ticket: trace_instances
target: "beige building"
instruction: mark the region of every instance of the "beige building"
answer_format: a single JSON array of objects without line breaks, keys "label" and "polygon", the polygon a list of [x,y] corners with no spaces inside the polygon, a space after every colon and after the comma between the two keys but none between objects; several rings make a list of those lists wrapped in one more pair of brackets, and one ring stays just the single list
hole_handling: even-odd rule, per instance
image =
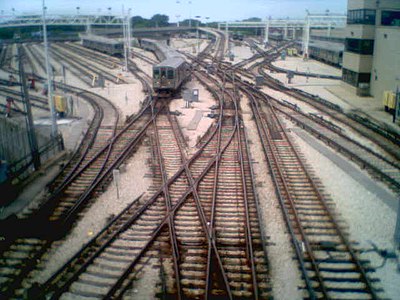
[{"label": "beige building", "polygon": [[365,91],[377,99],[381,99],[384,91],[390,90],[395,91],[397,86],[400,85],[400,0],[348,0],[348,18],[346,30],[345,50],[343,60],[343,81],[358,89],[359,94]]}]

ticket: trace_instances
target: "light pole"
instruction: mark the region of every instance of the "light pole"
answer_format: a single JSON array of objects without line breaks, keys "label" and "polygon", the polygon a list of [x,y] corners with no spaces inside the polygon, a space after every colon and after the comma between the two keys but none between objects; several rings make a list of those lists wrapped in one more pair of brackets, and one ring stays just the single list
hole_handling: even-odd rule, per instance
[{"label": "light pole", "polygon": [[211,18],[209,17],[205,17],[206,21],[206,25],[205,23],[206,29],[208,26],[208,20]]},{"label": "light pole", "polygon": [[128,11],[128,25],[127,23],[128,27],[128,58],[130,55],[131,39],[131,10],[133,9],[129,8]]},{"label": "light pole", "polygon": [[45,15],[46,13],[45,0],[43,0],[42,4],[43,16],[43,34],[44,38],[45,54],[46,71],[47,75],[48,95],[48,101],[50,109],[52,127],[51,125],[51,135],[54,140],[57,137],[58,133],[56,114],[53,97],[53,88],[51,78],[51,69],[50,65],[48,44],[47,37],[46,17]]},{"label": "light pole", "polygon": [[191,20],[192,15],[191,17],[191,7],[192,1],[188,1],[189,7],[189,27],[193,26],[192,25]]},{"label": "light pole", "polygon": [[307,15],[306,17],[306,21],[305,30],[303,36],[303,59],[308,59],[309,53],[310,32],[310,14],[308,10],[306,10]]},{"label": "light pole", "polygon": [[197,24],[196,36],[197,42],[197,55],[199,55],[200,49],[199,33],[199,28],[201,16],[195,16],[196,19],[198,19]]},{"label": "light pole", "polygon": [[177,19],[177,27],[180,27],[179,20],[179,19],[181,15],[179,13],[180,9],[179,8],[180,1],[178,1],[180,0],[176,1],[176,10],[177,14],[175,16]]},{"label": "light pole", "polygon": [[80,7],[78,7],[80,6],[76,7],[77,13],[78,16],[79,14]]},{"label": "light pole", "polygon": [[197,18],[197,23],[196,27],[200,27],[201,21],[201,16],[195,16],[196,20]]}]

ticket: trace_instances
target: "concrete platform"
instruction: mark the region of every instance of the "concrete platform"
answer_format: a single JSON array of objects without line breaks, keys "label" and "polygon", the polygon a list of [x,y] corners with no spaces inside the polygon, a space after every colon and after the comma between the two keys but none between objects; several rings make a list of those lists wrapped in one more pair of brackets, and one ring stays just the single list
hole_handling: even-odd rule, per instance
[{"label": "concrete platform", "polygon": [[[393,116],[389,113],[384,111],[383,105],[381,101],[372,97],[360,97],[355,94],[355,88],[354,88],[344,83],[342,81],[340,85],[326,87],[326,90],[344,102],[351,107],[350,111],[356,111],[358,114],[363,115],[369,118],[377,121],[383,124],[396,132],[400,133],[400,120],[397,120],[396,123],[392,123]],[[332,101],[328,99],[326,100]]]},{"label": "concrete platform", "polygon": [[288,70],[296,71],[301,72],[308,72],[312,73],[328,75],[337,76],[342,76],[340,69],[320,62],[315,60],[311,59],[305,61],[300,57],[295,57],[287,56],[285,60],[278,59],[272,63],[274,66]]}]

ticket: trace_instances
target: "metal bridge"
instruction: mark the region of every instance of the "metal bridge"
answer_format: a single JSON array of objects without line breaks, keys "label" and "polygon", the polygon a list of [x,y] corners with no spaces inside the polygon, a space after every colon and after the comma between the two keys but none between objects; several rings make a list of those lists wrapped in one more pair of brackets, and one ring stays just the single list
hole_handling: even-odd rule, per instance
[{"label": "metal bridge", "polygon": [[[125,17],[123,16],[99,15],[46,15],[46,25],[69,26],[94,26],[98,25],[119,26],[123,26]],[[43,18],[42,20],[42,15],[24,15],[20,16],[2,16],[0,20],[0,28],[24,27],[35,26],[42,26]]]},{"label": "metal bridge", "polygon": [[303,19],[266,19],[265,21],[257,22],[222,22],[218,23],[218,29],[233,28],[266,28],[267,26],[270,28],[302,28],[306,27],[308,23],[313,28],[327,28],[329,27],[342,28],[346,27],[347,16],[343,15],[315,15],[309,14]]}]

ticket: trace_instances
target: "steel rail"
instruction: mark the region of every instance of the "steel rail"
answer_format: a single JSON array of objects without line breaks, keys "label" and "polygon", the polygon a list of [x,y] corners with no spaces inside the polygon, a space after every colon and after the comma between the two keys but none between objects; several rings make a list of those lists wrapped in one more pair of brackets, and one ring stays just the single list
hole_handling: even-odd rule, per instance
[{"label": "steel rail", "polygon": [[[216,243],[212,235],[208,229],[208,221],[205,215],[203,206],[201,205],[201,201],[197,191],[198,187],[199,180],[197,178],[195,181],[190,171],[188,162],[182,149],[181,148],[181,152],[186,175],[192,188],[192,192],[191,193],[195,201],[197,210],[203,227],[203,230],[207,237],[208,242],[211,247],[213,255],[215,255],[221,276],[223,277],[223,282],[225,286],[225,290],[229,299],[233,299],[232,293],[230,289],[229,282],[224,270],[222,261],[220,256],[218,250]],[[107,295],[106,298],[110,297],[116,293],[119,288],[123,285],[124,280],[128,277],[136,262],[133,262],[121,278],[120,278]],[[219,123],[222,127],[222,115],[221,113]],[[174,215],[176,211],[171,211],[170,215]],[[129,284],[123,288],[123,292],[124,291]],[[225,149],[230,145],[228,143]],[[237,128],[235,125],[235,132]],[[186,197],[190,195],[188,194]],[[134,259],[138,258],[138,256]]]},{"label": "steel rail", "polygon": [[[351,247],[346,237],[342,233],[338,224],[334,219],[331,211],[324,201],[321,202],[328,214],[331,221],[335,226],[338,234],[346,247],[358,269],[362,278],[365,283],[370,294],[372,294],[376,299],[376,294],[373,289],[372,284],[360,262]],[[244,83],[240,89],[245,93],[252,96],[250,99],[253,99],[252,104],[255,100],[252,94],[254,94],[260,97],[265,97],[265,95],[257,90],[249,84]],[[292,239],[296,251],[299,259],[302,270],[305,270],[304,262],[302,256],[302,251],[299,245],[295,239]],[[307,287],[312,290],[310,297],[315,297],[312,286],[311,279],[307,277],[307,273],[304,273]],[[313,179],[306,173],[312,185],[314,190],[320,199],[323,199]],[[304,170],[306,169],[302,161],[299,157],[297,151],[294,150],[293,146],[289,141],[290,145]],[[311,263],[318,268],[318,266],[311,252]],[[285,217],[288,217],[287,222],[290,221],[288,213],[283,208]],[[287,134],[282,128],[281,131],[288,140]],[[325,290],[323,281],[321,287],[326,294],[326,288]],[[311,249],[309,244],[305,243],[306,249]],[[283,128],[279,120],[277,118],[279,127]],[[233,81],[235,76],[227,76]],[[272,140],[269,140],[268,146],[271,146]],[[264,131],[265,136],[268,138],[270,137]],[[272,165],[270,165],[271,172],[273,173]],[[258,108],[258,104],[251,107]],[[271,108],[273,114],[275,114],[273,108]],[[277,197],[282,201],[283,197]],[[265,124],[262,126],[266,131]],[[298,217],[295,222],[299,222]],[[259,129],[260,137],[262,136]],[[263,143],[263,147],[265,147],[265,143]],[[266,156],[269,152],[265,152]],[[294,229],[290,231],[294,233]],[[295,234],[291,236],[295,238]],[[297,214],[294,209],[294,214]],[[286,187],[288,185],[284,182]],[[278,195],[282,196],[280,192]],[[288,194],[290,201],[290,194]],[[300,231],[303,232],[299,226]],[[256,112],[252,112],[256,115]],[[284,202],[280,203],[284,205]],[[276,177],[274,177],[275,181]]]},{"label": "steel rail", "polygon": [[[336,231],[352,258],[352,260],[355,264],[362,278],[362,280],[366,285],[368,291],[374,299],[378,298],[372,286],[372,284],[354,251],[351,247],[349,242],[342,232],[339,225],[334,219],[330,207],[326,204],[322,195],[319,191],[315,182],[310,176],[305,165],[299,156],[298,152],[295,149],[283,128],[283,127],[272,107],[271,108],[271,112],[280,129],[280,133],[284,135],[297,159],[312,186],[314,191],[328,215],[329,219],[335,226]],[[288,185],[284,176],[279,168],[279,162],[274,152],[271,149],[271,154],[275,163],[280,178],[285,188],[285,193],[289,201],[295,217],[296,223],[303,238],[303,242],[312,262],[314,268],[318,274],[319,270],[318,266],[312,253],[312,249],[308,241],[295,207],[294,200],[291,198]],[[261,118],[258,123],[262,126],[268,141],[267,145],[270,147],[273,145],[273,141],[269,135],[267,135],[268,130],[262,121],[259,105],[253,105],[255,110],[254,112],[258,117],[256,118]],[[325,296],[329,299],[322,277],[318,277]],[[295,235],[292,235],[292,242],[296,244]],[[270,165],[271,172],[273,172],[273,166]],[[301,256],[303,254],[299,253],[297,254]],[[286,222],[290,222],[289,218]],[[281,204],[285,205],[282,201]],[[312,288],[312,285],[308,287]]]},{"label": "steel rail", "polygon": [[[70,278],[69,282],[64,283],[62,288],[58,289],[55,295],[52,296],[52,299],[58,299],[62,292],[66,290],[72,283],[91,263],[120,233],[129,228],[139,217],[141,215],[153,204],[154,204],[158,197],[163,193],[164,187],[160,187],[158,191],[137,211],[131,217],[126,223],[105,242],[105,244],[89,257],[85,264],[80,267],[76,272],[74,276]],[[190,164],[196,160],[203,150],[210,142],[213,138],[216,132],[216,129],[210,136],[203,146],[203,147],[198,150],[186,163],[190,165]],[[170,214],[174,213],[183,203],[191,192],[194,187],[189,187],[184,193],[179,200],[171,210]],[[184,166],[180,166],[182,167],[175,173],[175,175],[168,179],[166,185],[171,185],[185,170]],[[211,159],[202,173],[195,181],[200,181],[205,175],[210,170],[214,163],[214,159]],[[138,256],[137,262],[143,254],[144,254],[150,243],[157,237],[157,233],[152,235],[152,239],[147,243],[147,247],[143,248],[141,252]],[[159,234],[167,221],[169,216],[165,216],[158,228],[157,231]],[[229,140],[225,148],[226,148],[230,141]],[[230,139],[231,140],[233,138],[233,134]]]},{"label": "steel rail", "polygon": [[[245,212],[246,224],[245,229],[246,227],[246,242],[247,254],[250,265],[252,275],[253,283],[253,287],[254,299],[259,299],[258,289],[258,285],[256,272],[256,268],[254,262],[253,248],[252,241],[252,233],[250,221],[249,210],[248,192],[246,184],[246,177],[244,167],[244,158],[242,142],[242,137],[240,131],[240,126],[239,124],[239,129],[237,133],[238,137],[238,148],[240,167],[241,172],[242,186],[244,198]],[[238,122],[240,122],[238,115],[236,117]]]},{"label": "steel rail", "polygon": [[[220,157],[227,148],[234,137],[233,133],[231,137],[223,149],[213,158],[210,161],[199,177],[195,179],[177,202],[171,209],[169,214],[166,215],[153,233],[150,239],[131,263],[124,273],[113,286],[104,298],[112,298],[117,292],[131,273],[133,269],[138,262],[147,250],[152,244],[159,235],[164,227],[164,226],[168,224],[168,220],[171,215],[175,214],[178,209],[183,205],[189,195],[194,195],[198,187],[200,180],[208,173],[211,168],[215,163],[216,157]],[[205,218],[204,213],[197,203],[196,204],[199,214],[202,221],[203,228],[207,233],[206,226],[204,220]],[[182,169],[182,171],[186,170],[190,160],[185,163]],[[216,241],[212,242],[214,250],[216,247],[215,242]],[[208,241],[211,237],[207,234]],[[194,158],[192,156],[191,160]],[[172,180],[175,176],[171,178]]]},{"label": "steel rail", "polygon": [[[289,188],[281,169],[278,167],[279,165],[278,159],[273,151],[270,151],[278,174],[276,176],[274,171],[274,167],[271,161],[267,159],[271,172],[274,176],[273,177],[278,191],[280,181],[284,186],[284,197],[279,197],[280,202],[285,208],[284,198],[287,198],[290,204],[293,213],[295,217],[295,221],[297,228],[298,228],[303,239],[302,241],[309,254],[312,266],[318,275],[319,273],[319,268],[310,246],[299,218],[294,203],[294,201],[289,191]],[[311,279],[308,275],[303,258],[303,254],[297,240],[294,228],[291,227],[289,219],[286,219],[292,237],[292,241],[301,267],[311,299],[318,299],[314,293],[314,289],[311,282]],[[270,135],[268,125],[262,122],[261,112],[260,111],[258,105],[255,105],[255,99],[251,99],[251,103],[257,126],[263,134],[260,134],[260,138],[265,137],[266,141],[262,142],[266,157],[267,157],[268,150],[266,145],[270,145],[272,148],[273,142],[270,138]],[[317,276],[318,281],[325,299],[327,299],[327,291],[324,283],[321,277]],[[285,217],[289,217],[289,213],[285,213]]]},{"label": "steel rail", "polygon": [[[373,138],[370,133],[363,131],[362,128],[367,129],[374,132],[387,141],[396,146],[400,146],[400,136],[396,133],[386,130],[378,126],[373,126],[362,122],[348,113],[343,112],[339,106],[332,103],[317,96],[312,95],[300,90],[288,88],[280,82],[272,78],[267,74],[265,72],[261,66],[259,68],[259,73],[265,77],[267,86],[273,89],[278,90],[286,94],[310,105],[318,109],[323,111],[335,120],[343,123],[349,126],[358,133],[373,141],[382,148],[396,158],[400,159],[399,152],[391,149],[388,149],[383,142],[378,140],[377,138]],[[353,119],[354,123],[348,121]],[[356,125],[361,126],[361,128],[357,128]],[[327,109],[333,110],[331,112]]]},{"label": "steel rail", "polygon": [[[168,220],[169,235],[170,237],[174,263],[176,287],[178,292],[178,300],[183,299],[182,291],[181,286],[181,275],[179,265],[180,259],[180,255],[178,243],[174,223],[174,219],[175,215],[171,214]],[[153,125],[156,138],[156,143],[157,153],[159,161],[159,166],[161,171],[162,177],[163,194],[164,194],[167,210],[167,215],[171,211],[172,205],[171,196],[169,192],[169,188],[166,184],[168,177],[165,168],[165,164],[161,150],[160,139],[157,127],[157,121],[154,117],[153,121]],[[177,138],[175,131],[174,132],[174,137],[177,142],[179,149],[182,150],[179,146],[179,141]],[[168,118],[170,117],[167,111]],[[183,160],[183,157],[180,158]],[[182,151],[181,154],[182,157]]]}]

